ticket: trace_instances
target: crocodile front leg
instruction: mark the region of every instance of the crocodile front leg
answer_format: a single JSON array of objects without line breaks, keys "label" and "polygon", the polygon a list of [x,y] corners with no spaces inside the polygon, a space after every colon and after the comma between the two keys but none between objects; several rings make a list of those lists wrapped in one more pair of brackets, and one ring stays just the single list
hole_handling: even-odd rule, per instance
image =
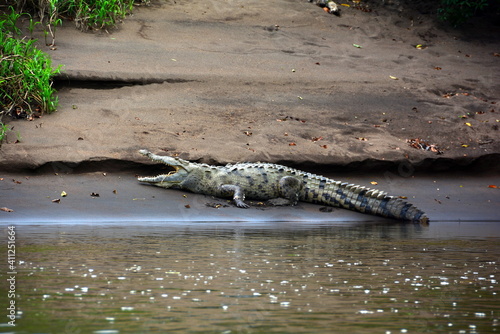
[{"label": "crocodile front leg", "polygon": [[241,208],[247,208],[251,207],[248,204],[244,203],[245,196],[243,190],[240,186],[229,184],[224,184],[219,187],[219,189],[225,192],[228,192],[233,193],[233,199],[236,205]]}]

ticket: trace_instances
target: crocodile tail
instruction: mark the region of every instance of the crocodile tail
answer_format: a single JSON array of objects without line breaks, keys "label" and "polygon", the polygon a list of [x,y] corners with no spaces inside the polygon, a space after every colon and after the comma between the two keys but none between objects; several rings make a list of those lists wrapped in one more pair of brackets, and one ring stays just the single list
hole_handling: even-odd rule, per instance
[{"label": "crocodile tail", "polygon": [[384,192],[379,190],[367,188],[362,186],[335,181],[326,179],[319,183],[319,190],[315,201],[332,206],[336,206],[364,213],[376,215],[384,217],[427,224],[429,220],[426,214],[411,204],[397,197],[389,196]]}]

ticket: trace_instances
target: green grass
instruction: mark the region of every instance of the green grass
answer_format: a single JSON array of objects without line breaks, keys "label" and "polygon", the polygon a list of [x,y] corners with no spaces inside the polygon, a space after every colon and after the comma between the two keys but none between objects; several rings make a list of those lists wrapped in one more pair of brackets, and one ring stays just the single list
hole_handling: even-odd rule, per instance
[{"label": "green grass", "polygon": [[[56,110],[58,101],[55,90],[52,86],[52,77],[60,72],[60,68],[52,68],[50,56],[35,47],[35,42],[32,38],[35,26],[41,26],[45,34],[45,43],[55,48],[57,27],[61,25],[63,18],[73,21],[78,29],[89,30],[109,29],[114,27],[130,12],[135,3],[148,4],[149,0],[7,0],[6,4],[11,6],[8,11],[4,13],[0,12],[0,143],[4,140],[9,129],[2,121],[5,115],[30,118],[35,112],[44,113],[50,113]],[[21,17],[29,18],[27,29],[31,36],[24,36],[18,26],[18,22]]]},{"label": "green grass", "polygon": [[40,18],[40,22],[48,27],[48,33],[52,34],[52,30],[62,23],[61,18],[67,18],[75,22],[75,25],[82,30],[89,30],[108,29],[116,26],[125,16],[131,12],[135,3],[148,3],[148,0],[23,0],[18,2],[18,11],[23,11],[28,12]]},{"label": "green grass", "polygon": [[445,21],[456,27],[464,24],[465,23],[480,10],[484,10],[488,5],[488,0],[441,0],[440,4],[440,8],[438,10],[438,17],[443,21]]},{"label": "green grass", "polygon": [[50,56],[35,47],[34,40],[23,38],[21,32],[17,27],[17,21],[21,16],[12,9],[8,13],[0,14],[0,134],[0,141],[4,139],[8,129],[1,121],[6,114],[31,116],[36,110],[49,113],[55,111],[57,106],[57,98],[53,89],[51,79],[54,74],[58,73],[60,69],[52,69]]},{"label": "green grass", "polygon": [[10,130],[7,125],[0,122],[0,143],[5,139],[9,130]]}]

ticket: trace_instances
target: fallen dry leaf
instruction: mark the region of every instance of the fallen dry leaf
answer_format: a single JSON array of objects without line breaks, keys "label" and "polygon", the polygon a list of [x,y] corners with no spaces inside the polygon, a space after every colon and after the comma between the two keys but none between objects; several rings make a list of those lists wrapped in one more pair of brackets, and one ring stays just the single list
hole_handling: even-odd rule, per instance
[{"label": "fallen dry leaf", "polygon": [[52,202],[55,203],[60,203],[61,200],[59,199],[53,199]]},{"label": "fallen dry leaf", "polygon": [[0,207],[0,211],[8,212],[12,212],[15,211],[6,207],[2,207],[1,209]]},{"label": "fallen dry leaf", "polygon": [[498,189],[497,188],[499,187],[495,185],[490,185],[487,187],[492,188]]},{"label": "fallen dry leaf", "polygon": [[289,146],[296,146],[297,144],[293,142],[289,143]]},{"label": "fallen dry leaf", "polygon": [[373,185],[378,185],[378,182],[374,181],[369,182]]},{"label": "fallen dry leaf", "polygon": [[280,119],[276,119],[276,121],[281,122],[283,122],[289,120],[293,120],[298,121],[302,123],[306,123],[306,120],[303,120],[296,117],[289,116],[285,116],[285,117]]},{"label": "fallen dry leaf", "polygon": [[414,148],[433,152],[439,154],[443,154],[443,150],[442,152],[437,145],[431,144],[428,143],[419,138],[414,138],[416,139],[408,139],[406,140],[409,145]]},{"label": "fallen dry leaf", "polygon": [[358,140],[363,141],[368,141],[368,139],[364,137],[354,137]]}]

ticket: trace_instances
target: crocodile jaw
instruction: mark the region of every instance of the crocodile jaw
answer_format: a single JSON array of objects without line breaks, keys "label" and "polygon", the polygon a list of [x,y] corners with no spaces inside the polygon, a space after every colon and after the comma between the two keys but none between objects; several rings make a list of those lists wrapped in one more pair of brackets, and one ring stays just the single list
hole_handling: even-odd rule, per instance
[{"label": "crocodile jaw", "polygon": [[187,171],[182,167],[183,160],[170,157],[166,156],[158,156],[153,154],[149,151],[142,149],[139,153],[150,158],[151,160],[156,162],[160,162],[170,167],[174,168],[174,171],[171,171],[167,174],[160,174],[156,176],[150,177],[138,177],[138,181],[151,184],[157,186],[165,188],[169,188],[174,187],[184,181],[187,174]]}]

